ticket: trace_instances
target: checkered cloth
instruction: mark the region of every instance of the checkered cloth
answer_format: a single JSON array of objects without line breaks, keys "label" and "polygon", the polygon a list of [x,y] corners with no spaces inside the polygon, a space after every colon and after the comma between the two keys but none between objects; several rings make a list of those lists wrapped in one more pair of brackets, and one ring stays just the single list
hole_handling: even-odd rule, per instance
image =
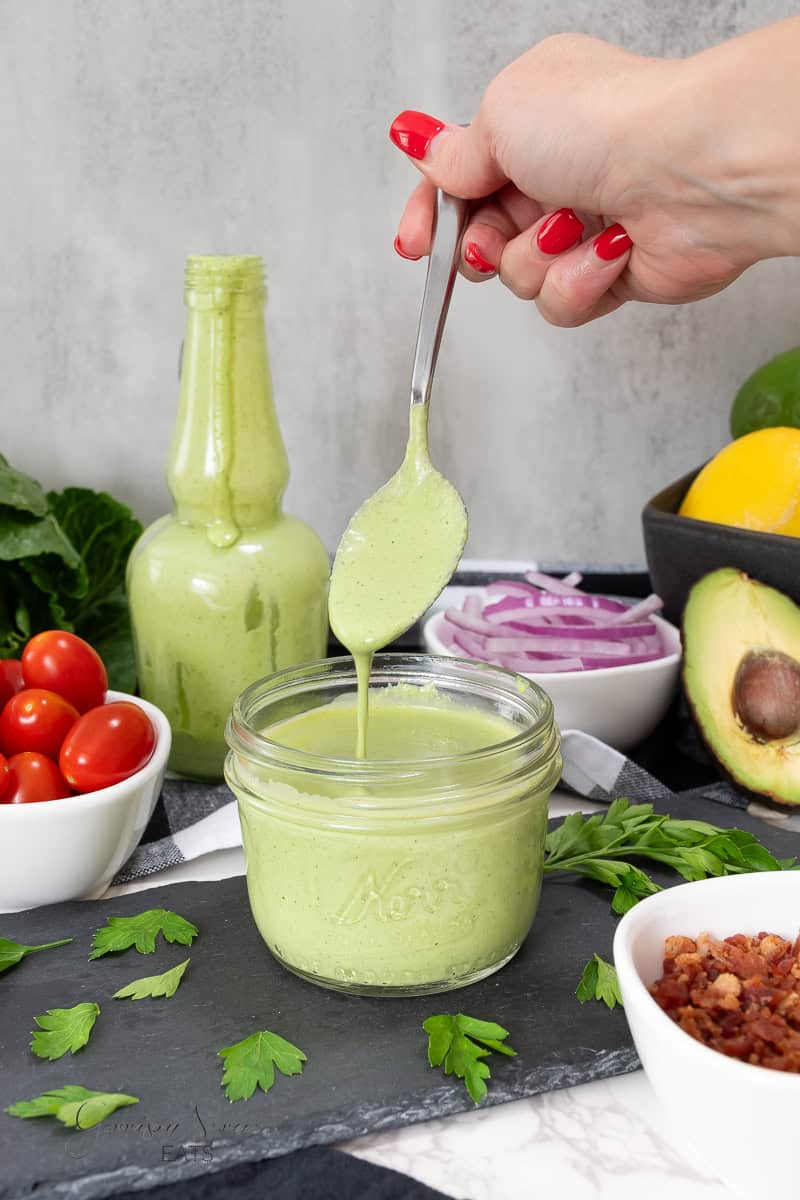
[{"label": "checkered cloth", "polygon": [[[241,846],[241,833],[235,802],[226,784],[210,785],[188,780],[166,779],[160,799],[171,834],[159,840],[140,844],[112,882],[120,884],[153,875],[167,868],[212,852]],[[645,770],[619,752],[582,731],[568,730],[562,732],[563,775],[559,787],[594,801],[609,802],[619,796],[659,804],[669,800],[673,793]],[[726,784],[719,783],[694,790],[698,796],[742,809],[747,809],[747,801]]]}]

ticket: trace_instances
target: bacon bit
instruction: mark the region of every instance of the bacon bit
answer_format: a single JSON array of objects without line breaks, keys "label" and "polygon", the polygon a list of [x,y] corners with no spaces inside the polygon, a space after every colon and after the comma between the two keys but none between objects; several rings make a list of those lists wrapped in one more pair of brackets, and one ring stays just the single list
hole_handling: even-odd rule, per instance
[{"label": "bacon bit", "polygon": [[785,1072],[800,1073],[800,935],[794,942],[762,930],[755,938],[738,933],[720,941],[703,932],[695,940],[678,934],[666,938],[662,977],[649,989],[656,1001],[675,1023],[696,1040],[731,1057]]}]

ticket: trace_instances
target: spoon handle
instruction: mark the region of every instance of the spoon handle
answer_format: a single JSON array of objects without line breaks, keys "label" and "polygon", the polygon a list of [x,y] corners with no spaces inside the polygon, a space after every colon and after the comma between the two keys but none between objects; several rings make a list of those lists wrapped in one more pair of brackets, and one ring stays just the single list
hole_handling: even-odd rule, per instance
[{"label": "spoon handle", "polygon": [[432,239],[421,309],[411,383],[411,406],[428,404],[436,362],[454,284],[462,234],[464,230],[468,208],[467,202],[437,189]]}]

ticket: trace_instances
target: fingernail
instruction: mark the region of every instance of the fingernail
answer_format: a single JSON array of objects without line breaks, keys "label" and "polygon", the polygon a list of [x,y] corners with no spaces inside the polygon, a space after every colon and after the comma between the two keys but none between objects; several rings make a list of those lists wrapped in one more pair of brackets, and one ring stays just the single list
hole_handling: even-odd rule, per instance
[{"label": "fingernail", "polygon": [[390,127],[389,136],[393,143],[411,157],[418,160],[424,158],[430,143],[435,136],[444,129],[444,123],[426,114],[412,110],[406,110],[397,116]]},{"label": "fingernail", "polygon": [[594,250],[598,257],[605,261],[611,261],[620,257],[634,245],[621,224],[613,224],[596,237],[593,243]]},{"label": "fingernail", "polygon": [[399,237],[399,235],[395,237],[393,245],[397,254],[404,259],[412,261],[417,261],[422,257],[408,254],[402,249]]},{"label": "fingernail", "polygon": [[550,214],[538,231],[536,239],[538,247],[545,253],[549,255],[554,255],[572,247],[580,240],[584,226],[571,208],[562,208]]},{"label": "fingernail", "polygon": [[480,273],[490,273],[496,270],[495,266],[483,257],[476,243],[471,242],[466,245],[464,252],[464,259],[472,268]]}]

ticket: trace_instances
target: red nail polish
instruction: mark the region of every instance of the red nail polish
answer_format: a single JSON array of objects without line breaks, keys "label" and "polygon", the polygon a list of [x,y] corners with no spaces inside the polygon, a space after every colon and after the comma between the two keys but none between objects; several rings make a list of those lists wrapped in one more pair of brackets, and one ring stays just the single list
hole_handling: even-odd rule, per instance
[{"label": "red nail polish", "polygon": [[418,160],[424,158],[431,140],[444,128],[444,123],[426,114],[412,110],[406,110],[397,116],[390,127],[389,136],[393,143],[411,157]]},{"label": "red nail polish", "polygon": [[400,243],[399,235],[395,237],[393,245],[397,254],[404,259],[412,261],[418,261],[421,256],[410,255],[403,250]]},{"label": "red nail polish", "polygon": [[495,271],[496,267],[483,257],[476,243],[471,242],[466,245],[464,252],[464,258],[468,265],[480,273],[490,273]]},{"label": "red nail polish", "polygon": [[538,231],[536,239],[538,247],[546,254],[553,255],[560,253],[574,246],[580,239],[584,226],[571,208],[563,208],[554,212],[547,218]]},{"label": "red nail polish", "polygon": [[622,225],[617,223],[607,228],[594,239],[593,246],[594,250],[598,257],[605,261],[613,261],[621,256],[634,245]]}]

